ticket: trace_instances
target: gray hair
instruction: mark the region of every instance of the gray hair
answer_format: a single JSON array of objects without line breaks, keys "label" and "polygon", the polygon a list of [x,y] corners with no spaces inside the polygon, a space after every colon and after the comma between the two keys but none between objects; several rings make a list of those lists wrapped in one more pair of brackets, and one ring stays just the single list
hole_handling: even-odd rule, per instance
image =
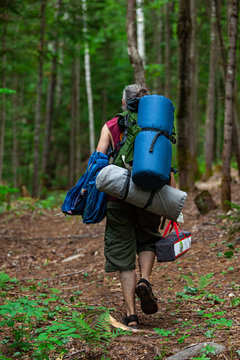
[{"label": "gray hair", "polygon": [[136,97],[141,97],[148,94],[148,90],[142,86],[138,84],[132,84],[126,86],[123,91],[123,99],[125,103],[124,105],[123,103],[123,110],[127,110],[127,102]]}]

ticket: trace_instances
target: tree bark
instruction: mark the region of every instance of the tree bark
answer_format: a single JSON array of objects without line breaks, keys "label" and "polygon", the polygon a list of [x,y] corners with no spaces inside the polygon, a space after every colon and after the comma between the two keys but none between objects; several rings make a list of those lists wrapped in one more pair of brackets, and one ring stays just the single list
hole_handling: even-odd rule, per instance
[{"label": "tree bark", "polygon": [[63,76],[61,68],[62,68],[64,56],[63,51],[64,44],[62,40],[59,41],[58,52],[58,70],[56,82],[56,102],[55,100],[56,106],[56,110],[60,108],[62,99],[62,94],[63,90],[62,85],[63,81]]},{"label": "tree bark", "polygon": [[74,185],[75,181],[75,158],[76,138],[76,96],[75,75],[75,59],[73,64],[72,79],[72,86],[71,107],[71,111],[70,132],[70,144],[69,165],[69,186],[71,189]]},{"label": "tree bark", "polygon": [[51,172],[49,168],[50,166],[50,162],[51,156],[50,158],[51,137],[52,121],[54,110],[54,101],[56,84],[57,74],[57,54],[58,50],[57,41],[54,41],[53,46],[54,55],[53,56],[51,66],[51,73],[48,85],[47,98],[46,112],[45,127],[45,132],[43,150],[42,177],[42,183],[43,187],[49,188],[51,184],[50,174]]},{"label": "tree bark", "polygon": [[[50,153],[51,155],[51,138],[52,122],[54,110],[55,91],[56,87],[57,79],[57,71],[58,49],[58,34],[55,34],[55,39],[53,42],[53,52],[51,66],[50,77],[48,85],[47,98],[46,114],[45,125],[45,132],[43,148],[42,176],[42,183],[43,187],[49,188],[51,185],[51,170],[50,166],[51,166],[50,162],[51,158]],[[56,6],[57,11],[56,15],[56,19],[58,19],[61,5],[61,0],[58,0]]]},{"label": "tree bark", "polygon": [[13,180],[13,184],[14,188],[18,188],[18,179],[17,175],[18,163],[18,151],[17,132],[17,128],[18,100],[18,78],[16,75],[15,84],[15,89],[16,93],[14,94],[13,101],[13,105],[15,110],[16,108],[16,112],[13,114],[12,121],[12,133],[13,139],[12,158]]},{"label": "tree bark", "polygon": [[35,198],[38,194],[38,186],[39,164],[39,141],[40,135],[41,113],[42,92],[43,72],[43,62],[44,44],[45,22],[45,10],[46,0],[41,0],[41,28],[40,32],[39,53],[39,65],[38,74],[37,95],[35,113],[35,120],[34,143],[34,158],[33,173],[33,177],[32,196]]},{"label": "tree bark", "polygon": [[[162,49],[163,35],[163,25],[162,12],[159,11],[159,9],[155,9],[153,15],[153,19],[154,29],[153,27],[154,35],[154,52],[156,55],[156,63],[159,64],[161,70],[163,63],[163,53]],[[153,78],[153,91],[160,94],[163,93],[163,87],[162,74]]]},{"label": "tree bark", "polygon": [[[81,132],[80,108],[80,56],[75,59],[75,85],[76,105],[75,115],[76,117],[76,161],[75,172],[75,176],[76,180],[78,178],[80,174],[81,164],[81,140],[80,136]],[[77,53],[80,54],[80,45],[77,49]]]},{"label": "tree bark", "polygon": [[[2,109],[1,110],[0,129],[1,133],[0,134],[0,185],[2,181],[3,166],[4,152],[4,145],[5,131],[6,111],[5,107],[6,97],[4,93],[1,96],[1,105]],[[3,18],[4,20],[2,38],[2,54],[3,52],[2,59],[2,88],[6,88],[6,45],[7,25],[7,15],[5,14],[4,13]]]},{"label": "tree bark", "polygon": [[171,47],[172,29],[170,17],[172,12],[173,12],[174,3],[172,2],[168,2],[165,6],[165,13],[166,17],[165,22],[165,69],[165,84],[164,95],[168,98],[172,97],[171,96]]},{"label": "tree bark", "polygon": [[179,5],[179,12],[177,32],[178,40],[179,64],[178,74],[179,78],[178,107],[177,119],[178,129],[178,139],[177,143],[178,151],[179,183],[180,189],[189,190],[193,185],[191,166],[190,146],[189,137],[190,109],[190,77],[189,73],[190,63],[190,43],[191,29],[190,6],[190,0],[180,0]]},{"label": "tree bark", "polygon": [[137,8],[136,12],[137,18],[137,46],[139,54],[142,60],[143,66],[145,66],[145,29],[144,16],[144,12],[143,8],[144,0],[137,0]]},{"label": "tree bark", "polygon": [[197,64],[197,57],[198,59],[197,50],[197,38],[196,34],[197,30],[197,4],[196,0],[191,0],[190,4],[191,18],[191,25],[192,23],[191,32],[190,55],[190,81],[191,87],[190,102],[190,132],[191,136],[189,137],[190,145],[191,160],[194,178],[199,175],[199,168],[197,158],[197,137],[199,125],[198,104],[198,87]]},{"label": "tree bark", "polygon": [[140,56],[137,48],[136,31],[136,26],[135,22],[136,18],[136,0],[127,0],[127,45],[129,58],[133,68],[134,72],[134,82],[141,85],[146,87],[145,75],[144,71],[143,62]]},{"label": "tree bark", "polygon": [[[237,164],[238,164],[238,169],[239,177],[240,179],[240,147],[239,138],[240,130],[239,123],[238,118],[239,120],[238,103],[238,92],[237,83],[235,80],[234,95],[234,102],[233,123],[233,134],[234,132],[233,141],[233,151],[235,152]],[[221,0],[215,0],[216,9],[217,21],[217,25],[218,35],[220,50],[221,60],[222,66],[221,66],[223,78],[225,82],[227,68],[226,59],[226,51],[223,39],[222,32],[222,28],[220,20],[220,12],[219,10],[220,6],[219,1]]]},{"label": "tree bark", "polygon": [[[89,47],[87,39],[85,38],[84,58],[85,68],[86,89],[87,89],[88,108],[89,114],[89,126],[90,148],[90,152],[92,153],[95,149],[95,136],[94,121],[93,100],[92,94],[91,79],[91,73],[90,60]],[[87,4],[86,0],[82,0],[83,18],[83,31],[86,38],[87,32]]]},{"label": "tree bark", "polygon": [[210,51],[209,72],[208,86],[207,97],[206,122],[205,127],[205,149],[204,147],[205,152],[206,172],[206,177],[209,178],[212,174],[212,166],[214,159],[214,142],[215,120],[215,95],[216,87],[215,89],[216,67],[217,60],[216,37],[216,15],[215,0],[211,0],[211,35],[210,33],[211,39]]},{"label": "tree bark", "polygon": [[229,26],[229,41],[228,60],[226,76],[225,95],[225,102],[224,125],[224,133],[223,156],[222,179],[222,187],[221,191],[222,199],[222,206],[223,210],[227,210],[231,207],[229,203],[231,200],[231,181],[230,170],[232,142],[233,116],[233,103],[234,87],[235,73],[236,57],[237,35],[238,17],[238,13],[239,7],[238,0],[232,0],[231,5],[231,12]]}]

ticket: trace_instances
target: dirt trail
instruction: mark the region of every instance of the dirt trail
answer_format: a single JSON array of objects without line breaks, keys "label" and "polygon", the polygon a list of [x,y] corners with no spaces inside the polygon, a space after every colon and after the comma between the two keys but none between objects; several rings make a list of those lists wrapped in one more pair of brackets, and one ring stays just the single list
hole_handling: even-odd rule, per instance
[{"label": "dirt trail", "polygon": [[[149,316],[142,314],[138,302],[137,306],[141,324],[140,328],[151,332],[156,328],[171,332],[168,337],[160,334],[135,334],[131,337],[114,340],[108,351],[109,359],[160,359],[177,353],[191,344],[210,341],[225,345],[226,349],[224,353],[213,358],[218,359],[237,359],[240,352],[240,305],[232,299],[240,299],[240,267],[239,262],[240,246],[239,233],[230,242],[228,238],[225,219],[220,216],[220,190],[216,186],[210,190],[218,208],[205,216],[200,215],[193,200],[199,191],[189,194],[184,209],[184,229],[191,231],[193,240],[191,250],[177,261],[170,263],[155,263],[152,278],[154,294],[158,298],[159,310],[157,314]],[[76,296],[80,301],[95,307],[103,306],[113,310],[109,311],[116,320],[121,321],[124,309],[119,280],[116,273],[106,275],[104,271],[103,237],[104,231],[104,222],[94,225],[83,225],[79,217],[69,217],[56,216],[57,211],[45,211],[41,214],[34,212],[29,212],[19,216],[10,212],[0,216],[0,242],[1,246],[0,269],[12,277],[16,277],[22,282],[32,279],[36,281],[45,279],[50,288],[60,288],[66,300],[77,291],[83,292]],[[77,343],[69,343],[69,353],[77,353],[69,359],[100,359],[99,354],[94,355],[86,345],[81,345],[84,353],[80,352]],[[240,204],[239,183],[233,183],[233,201]],[[224,254],[233,248],[233,255],[228,258]],[[232,320],[231,327],[226,321]],[[211,278],[207,280],[209,273],[212,273]]]}]

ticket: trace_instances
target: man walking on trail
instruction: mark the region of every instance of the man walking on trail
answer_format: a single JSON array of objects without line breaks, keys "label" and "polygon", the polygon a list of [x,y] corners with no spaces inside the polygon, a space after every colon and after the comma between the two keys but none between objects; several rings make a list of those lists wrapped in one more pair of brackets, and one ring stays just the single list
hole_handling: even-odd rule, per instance
[{"label": "man walking on trail", "polygon": [[[120,281],[126,306],[126,315],[123,319],[123,323],[128,326],[137,327],[138,323],[138,317],[136,314],[135,293],[140,298],[142,311],[146,314],[152,314],[158,312],[158,307],[156,299],[153,294],[150,282],[150,278],[155,258],[155,243],[159,238],[158,230],[160,223],[160,217],[143,209],[117,199],[109,198],[107,205],[107,219],[105,233],[105,243],[104,252],[106,260],[106,264],[105,268],[106,272],[119,272]],[[118,116],[106,122],[101,131],[101,136],[96,150],[103,153],[107,154],[110,148],[114,149],[121,140],[122,131],[119,125]],[[127,110],[129,102],[137,98],[148,95],[148,90],[137,84],[133,84],[125,87],[123,92],[122,105],[123,110]],[[138,254],[138,262],[140,273],[140,279],[137,284],[135,271],[136,265],[136,254]]]}]

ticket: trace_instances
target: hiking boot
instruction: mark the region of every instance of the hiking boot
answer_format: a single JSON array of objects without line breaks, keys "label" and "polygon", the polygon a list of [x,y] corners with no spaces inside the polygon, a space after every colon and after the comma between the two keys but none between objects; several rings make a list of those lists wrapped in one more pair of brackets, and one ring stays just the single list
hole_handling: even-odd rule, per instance
[{"label": "hiking boot", "polygon": [[146,279],[142,278],[141,278],[138,283],[136,287],[135,291],[141,302],[141,307],[142,311],[146,314],[153,314],[157,312],[158,310],[157,300],[154,296],[152,290],[151,285]]}]

